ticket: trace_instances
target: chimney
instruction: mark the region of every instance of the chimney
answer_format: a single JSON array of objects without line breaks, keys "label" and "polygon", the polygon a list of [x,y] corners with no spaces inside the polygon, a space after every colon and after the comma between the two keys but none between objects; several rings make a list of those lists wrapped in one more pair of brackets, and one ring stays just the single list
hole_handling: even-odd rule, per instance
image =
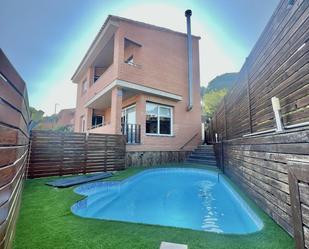
[{"label": "chimney", "polygon": [[187,43],[188,61],[188,97],[189,95],[188,102],[187,111],[189,111],[192,109],[193,105],[193,101],[192,84],[192,46],[191,27],[191,19],[192,11],[189,9],[185,11],[185,12],[187,27]]}]

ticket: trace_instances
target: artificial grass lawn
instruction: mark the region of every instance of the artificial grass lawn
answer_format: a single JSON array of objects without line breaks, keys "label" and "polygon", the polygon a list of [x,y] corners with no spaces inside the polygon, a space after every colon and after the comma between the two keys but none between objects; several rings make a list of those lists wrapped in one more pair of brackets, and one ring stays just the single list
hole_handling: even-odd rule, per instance
[{"label": "artificial grass lawn", "polygon": [[[84,197],[78,195],[73,192],[74,187],[63,189],[52,188],[43,184],[51,178],[44,178],[26,181],[23,193],[20,214],[18,221],[14,244],[14,249],[75,249],[79,248],[86,249],[158,249],[161,241],[188,244],[189,249],[222,249],[220,248],[239,249],[290,249],[294,248],[293,239],[270,218],[242,194],[243,196],[264,222],[264,227],[261,231],[247,235],[228,235],[185,229],[130,223],[81,218],[72,214],[70,208],[74,203]],[[122,180],[147,168],[131,168],[120,172],[108,180]],[[184,166],[183,165],[165,165],[168,166]]]}]

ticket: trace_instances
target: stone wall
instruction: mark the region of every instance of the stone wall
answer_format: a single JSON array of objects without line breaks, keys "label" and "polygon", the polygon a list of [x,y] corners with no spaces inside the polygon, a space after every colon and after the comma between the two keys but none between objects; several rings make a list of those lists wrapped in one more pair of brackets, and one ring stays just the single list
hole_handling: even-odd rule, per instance
[{"label": "stone wall", "polygon": [[134,151],[130,152],[126,152],[126,167],[134,167],[147,166],[151,166],[163,164],[176,163],[180,163],[185,161],[186,157],[192,152],[190,151]]}]

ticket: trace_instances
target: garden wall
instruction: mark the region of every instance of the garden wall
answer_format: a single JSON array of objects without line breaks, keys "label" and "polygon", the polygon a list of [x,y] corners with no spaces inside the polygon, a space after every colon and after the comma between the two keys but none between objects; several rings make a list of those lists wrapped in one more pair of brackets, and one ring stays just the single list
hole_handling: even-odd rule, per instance
[{"label": "garden wall", "polygon": [[309,163],[305,167],[299,163],[294,163],[289,169],[289,180],[291,201],[292,211],[292,216],[294,224],[294,235],[296,243],[296,248],[298,249],[309,248]]},{"label": "garden wall", "polygon": [[290,165],[294,164],[300,167],[307,167],[309,170],[309,128],[287,132],[282,134],[262,135],[253,137],[233,139],[223,142],[223,147],[220,142],[215,145],[218,162],[222,170],[246,192],[251,196],[253,200],[281,226],[292,235],[293,233],[293,223],[289,188],[288,173]]},{"label": "garden wall", "polygon": [[28,171],[28,177],[33,178],[51,176],[59,176],[64,175],[108,171],[121,170],[125,168],[125,138],[121,135],[99,134],[71,133],[48,131],[31,131],[31,150]]},{"label": "garden wall", "polygon": [[25,83],[18,74],[0,48],[0,248],[12,248],[12,242],[21,199],[21,195],[27,160],[29,135],[28,130],[29,118],[29,109],[27,91]]}]

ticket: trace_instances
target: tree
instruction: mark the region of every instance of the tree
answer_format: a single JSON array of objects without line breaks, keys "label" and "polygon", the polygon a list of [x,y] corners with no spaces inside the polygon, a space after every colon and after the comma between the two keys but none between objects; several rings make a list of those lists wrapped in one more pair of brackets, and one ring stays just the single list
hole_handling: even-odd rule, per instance
[{"label": "tree", "polygon": [[43,121],[44,111],[35,109],[34,107],[30,107],[31,120],[32,120],[37,123],[41,121],[42,119]]},{"label": "tree", "polygon": [[202,99],[202,104],[203,112],[206,116],[211,117],[215,111],[217,107],[224,97],[228,91],[226,88],[219,90],[213,90],[206,93],[205,94]]}]

